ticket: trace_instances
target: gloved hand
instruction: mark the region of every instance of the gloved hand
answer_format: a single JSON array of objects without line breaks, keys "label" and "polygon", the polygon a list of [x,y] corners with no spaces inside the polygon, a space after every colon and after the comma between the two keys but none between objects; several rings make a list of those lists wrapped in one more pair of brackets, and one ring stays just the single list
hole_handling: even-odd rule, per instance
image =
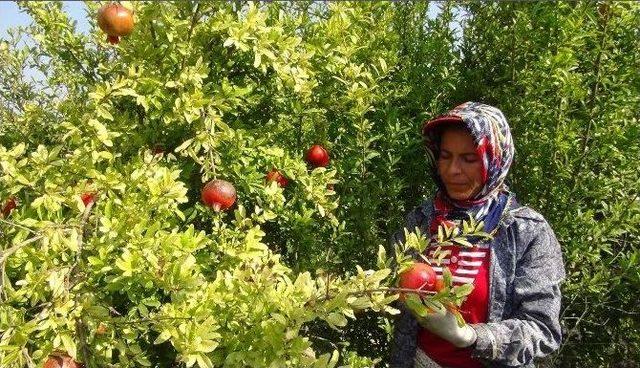
[{"label": "gloved hand", "polygon": [[455,346],[461,348],[467,347],[473,345],[477,339],[477,335],[474,329],[467,324],[461,327],[458,324],[456,317],[451,311],[446,308],[442,308],[442,310],[429,313],[422,317],[412,310],[412,312],[421,326],[444,339],[450,342]]}]

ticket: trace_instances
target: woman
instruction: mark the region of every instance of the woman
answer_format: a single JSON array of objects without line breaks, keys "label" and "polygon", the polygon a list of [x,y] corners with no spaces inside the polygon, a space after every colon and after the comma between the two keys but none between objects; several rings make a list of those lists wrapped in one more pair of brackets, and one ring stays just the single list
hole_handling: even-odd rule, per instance
[{"label": "woman", "polygon": [[[559,347],[561,336],[559,316],[561,298],[560,283],[566,276],[560,248],[553,231],[541,215],[529,207],[520,205],[504,182],[513,159],[514,149],[507,121],[499,109],[482,103],[467,102],[440,117],[424,123],[423,130],[427,151],[436,164],[432,166],[434,179],[438,187],[434,199],[425,202],[410,212],[404,227],[411,231],[418,227],[422,233],[436,234],[439,226],[460,226],[460,220],[473,216],[477,221],[484,221],[484,231],[493,234],[493,239],[469,238],[474,248],[451,246],[445,248],[451,251],[441,264],[450,268],[455,286],[471,282],[475,288],[459,309],[467,324],[460,328],[451,312],[417,317],[403,304],[397,305],[401,312],[395,321],[390,363],[392,367],[532,367],[534,358],[548,355]],[[404,242],[404,228],[393,235],[392,242]],[[438,277],[442,277],[442,267],[435,267]],[[427,259],[433,250],[427,249]]]}]

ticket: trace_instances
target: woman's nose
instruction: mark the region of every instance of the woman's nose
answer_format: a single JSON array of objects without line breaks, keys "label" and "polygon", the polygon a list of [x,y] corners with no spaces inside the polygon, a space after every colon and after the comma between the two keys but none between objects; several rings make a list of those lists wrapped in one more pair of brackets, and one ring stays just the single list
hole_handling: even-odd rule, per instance
[{"label": "woman's nose", "polygon": [[454,160],[450,160],[450,162],[448,166],[447,165],[447,170],[446,170],[449,175],[453,175],[461,173],[461,170],[460,165],[457,159],[452,159]]}]

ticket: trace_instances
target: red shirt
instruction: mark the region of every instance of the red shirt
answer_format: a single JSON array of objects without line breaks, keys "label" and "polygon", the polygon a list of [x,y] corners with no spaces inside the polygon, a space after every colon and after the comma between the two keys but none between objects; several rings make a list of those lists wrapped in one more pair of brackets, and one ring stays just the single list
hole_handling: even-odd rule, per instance
[{"label": "red shirt", "polygon": [[[450,250],[451,254],[444,258],[441,267],[436,266],[436,262],[432,257],[433,249],[429,250],[428,256],[438,277],[442,279],[442,267],[448,266],[452,273],[454,286],[470,283],[474,284],[474,289],[461,306],[460,311],[466,323],[486,323],[488,315],[489,289],[489,273],[490,253],[489,244],[480,244],[470,248],[455,246],[444,246],[442,250]],[[480,361],[471,357],[472,348],[457,348],[452,344],[420,326],[417,340],[418,346],[428,356],[442,366],[454,368],[458,367],[473,368],[482,368]]]}]

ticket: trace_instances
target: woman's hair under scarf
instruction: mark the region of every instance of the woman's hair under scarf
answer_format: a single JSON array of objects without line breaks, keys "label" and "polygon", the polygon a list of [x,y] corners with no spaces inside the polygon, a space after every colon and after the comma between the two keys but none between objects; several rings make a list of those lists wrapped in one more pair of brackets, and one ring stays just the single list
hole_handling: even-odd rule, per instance
[{"label": "woman's hair under scarf", "polygon": [[[507,203],[515,201],[514,194],[510,192],[508,187],[504,182],[514,157],[514,147],[509,126],[502,112],[497,107],[475,102],[465,102],[447,113],[434,119],[424,122],[422,131],[428,155],[431,161],[433,177],[438,187],[433,203],[435,215],[431,224],[431,234],[437,232],[438,225],[446,221],[468,219],[470,215],[477,221],[485,221],[484,232],[490,232],[496,228]],[[462,125],[473,137],[477,152],[482,163],[482,170],[483,188],[472,198],[461,201],[450,198],[437,170],[437,161],[440,151],[440,139],[443,128]]]}]

